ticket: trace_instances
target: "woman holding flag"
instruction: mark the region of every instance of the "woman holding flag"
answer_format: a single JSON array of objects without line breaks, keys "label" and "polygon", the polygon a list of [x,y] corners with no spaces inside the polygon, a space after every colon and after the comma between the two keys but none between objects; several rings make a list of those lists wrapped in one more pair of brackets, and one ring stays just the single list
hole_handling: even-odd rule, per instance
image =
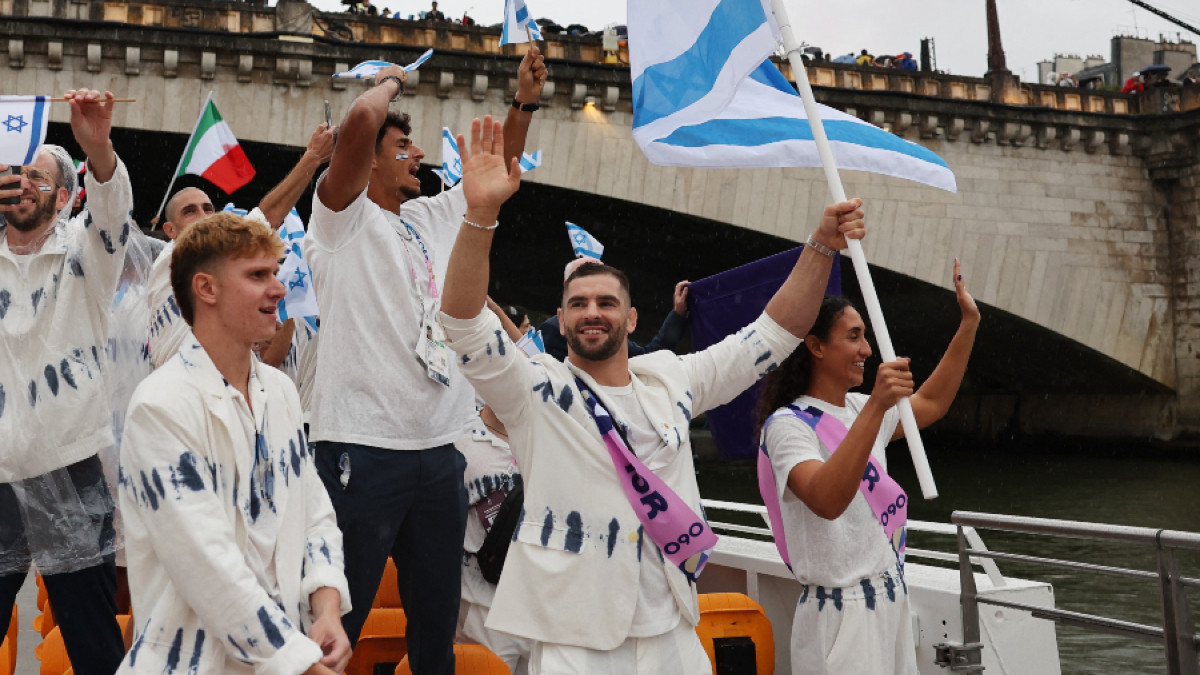
[{"label": "woman holding flag", "polygon": [[934,372],[915,393],[907,358],[881,364],[870,396],[849,391],[863,383],[865,362],[872,354],[862,317],[846,298],[826,297],[804,344],[767,377],[758,406],[757,425],[760,431],[759,482],[780,554],[802,586],[792,630],[793,673],[827,675],[867,673],[909,675],[917,673],[903,565],[907,495],[886,472],[885,445],[903,435],[895,403],[909,396],[918,426],[925,428],[945,415],[962,381],[981,315],[963,280],[960,263],[955,260],[955,291],[962,316],[960,326]]}]

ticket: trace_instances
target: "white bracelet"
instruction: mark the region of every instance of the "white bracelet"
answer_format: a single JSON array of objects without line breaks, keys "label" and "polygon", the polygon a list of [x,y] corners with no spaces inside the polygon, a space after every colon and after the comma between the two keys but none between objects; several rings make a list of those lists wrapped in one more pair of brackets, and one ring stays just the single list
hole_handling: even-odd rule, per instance
[{"label": "white bracelet", "polygon": [[494,224],[490,226],[484,226],[476,223],[469,220],[464,217],[462,221],[465,224],[478,229],[488,231],[495,230],[498,226],[498,219]]},{"label": "white bracelet", "polygon": [[805,247],[810,247],[815,251],[832,259],[837,253],[837,251],[815,240],[810,233],[805,243]]}]

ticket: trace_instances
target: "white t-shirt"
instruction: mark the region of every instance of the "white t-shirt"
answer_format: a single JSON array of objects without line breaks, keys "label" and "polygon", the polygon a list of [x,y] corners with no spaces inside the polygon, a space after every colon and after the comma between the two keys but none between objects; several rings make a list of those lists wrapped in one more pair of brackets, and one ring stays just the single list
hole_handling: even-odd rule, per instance
[{"label": "white t-shirt", "polygon": [[[781,511],[793,573],[800,582],[840,588],[856,585],[859,580],[879,574],[896,566],[896,558],[882,527],[875,518],[861,492],[857,493],[843,514],[835,520],[827,520],[813,513],[787,486],[788,473],[799,463],[811,460],[827,461],[831,453],[821,444],[812,428],[791,414],[772,417],[766,429],[766,447],[771,460],[781,500]],[[858,393],[848,393],[844,409],[808,396],[800,396],[793,404],[803,409],[812,406],[832,415],[850,429],[869,397]],[[872,453],[883,469],[887,468],[885,450],[899,422],[898,410],[894,407],[885,413]]]},{"label": "white t-shirt", "polygon": [[[473,414],[473,390],[459,371],[450,352],[450,386],[431,380],[414,350],[421,332],[424,299],[429,297],[429,277],[421,242],[430,257],[439,297],[452,247],[467,205],[460,187],[436,195],[409,200],[400,207],[399,215],[384,211],[367,197],[366,189],[340,213],[329,210],[315,194],[305,248],[322,314],[310,419],[312,441],[347,442],[394,450],[426,449],[454,442]],[[405,222],[414,229],[419,237],[409,235]]]},{"label": "white t-shirt", "polygon": [[[295,353],[296,366],[294,381],[298,389],[301,405],[306,423],[310,422],[310,414],[313,388],[317,358],[317,348],[319,331],[309,324],[308,318],[301,318],[294,321],[293,346]],[[312,317],[315,324],[316,319]]]},{"label": "white t-shirt", "polygon": [[[679,624],[681,617],[675,598],[668,584],[663,558],[654,542],[645,534],[641,541],[641,563],[639,569],[639,593],[629,637],[652,637],[671,631]],[[610,414],[623,430],[634,454],[653,472],[669,465],[679,449],[668,446],[654,428],[637,399],[631,383],[621,387],[600,387],[599,395],[607,406],[611,406]]]}]

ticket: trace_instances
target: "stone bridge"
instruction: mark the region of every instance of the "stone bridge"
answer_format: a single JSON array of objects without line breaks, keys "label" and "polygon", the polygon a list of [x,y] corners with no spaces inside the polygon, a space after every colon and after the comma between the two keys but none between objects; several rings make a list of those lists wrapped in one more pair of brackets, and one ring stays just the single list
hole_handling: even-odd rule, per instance
[{"label": "stone bridge", "polygon": [[[993,310],[992,337],[982,338],[971,371],[982,373],[973,404],[955,407],[965,425],[995,433],[1001,430],[1170,437],[1200,430],[1200,165],[1200,112],[1132,114],[1146,103],[1130,96],[920,74],[905,77],[826,65],[809,69],[819,99],[930,148],[946,160],[959,178],[957,195],[883,176],[844,172],[847,192],[865,198],[873,231],[865,250],[880,280],[888,316],[905,324],[953,307],[950,279],[953,257],[960,257],[976,298]],[[437,161],[441,125],[459,131],[482,114],[503,115],[515,88],[516,57],[488,47],[475,33],[415,26],[412,43],[382,45],[276,32],[238,32],[96,20],[121,3],[68,0],[0,0],[0,12],[10,13],[0,31],[0,93],[56,93],[85,84],[139,100],[116,110],[117,127],[173,134],[176,148],[190,131],[209,90],[239,140],[300,147],[323,117],[323,100],[329,100],[337,118],[367,85],[330,79],[332,73],[371,57],[408,63],[431,44],[440,50],[417,73],[398,106],[416,119],[414,138]],[[527,193],[588,209],[606,208],[685,224],[679,234],[698,227],[742,230],[802,242],[829,197],[820,169],[698,170],[650,165],[632,141],[629,70],[585,60],[569,40],[551,47],[551,76],[526,147],[545,151],[543,167],[527,176]],[[139,197],[139,214],[157,203],[178,151],[166,157],[135,157],[154,170],[158,193]],[[652,223],[626,224],[656,246]],[[1059,416],[1050,421],[1036,412],[1052,396]],[[944,346],[948,332],[914,338]],[[50,120],[65,122],[68,108],[55,105]],[[892,329],[899,351],[907,354],[904,333]],[[41,3],[50,17],[27,16]],[[251,30],[270,31],[272,26],[253,22]],[[745,261],[732,253],[723,267]]]}]

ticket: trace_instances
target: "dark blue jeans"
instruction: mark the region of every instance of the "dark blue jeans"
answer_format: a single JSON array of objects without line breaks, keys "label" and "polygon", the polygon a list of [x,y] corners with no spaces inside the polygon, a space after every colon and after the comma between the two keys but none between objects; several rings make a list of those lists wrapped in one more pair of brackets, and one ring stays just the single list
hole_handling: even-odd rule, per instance
[{"label": "dark blue jeans", "polygon": [[[390,554],[398,570],[398,586],[407,619],[406,637],[409,661],[415,675],[452,675],[455,667],[453,645],[461,594],[462,549],[466,523],[467,497],[463,480],[465,460],[453,445],[414,451],[397,451],[337,442],[315,443],[317,470],[329,494],[344,540],[345,568],[353,609],[342,621],[352,644],[357,642]],[[341,479],[348,464],[350,475],[344,486]]]}]

